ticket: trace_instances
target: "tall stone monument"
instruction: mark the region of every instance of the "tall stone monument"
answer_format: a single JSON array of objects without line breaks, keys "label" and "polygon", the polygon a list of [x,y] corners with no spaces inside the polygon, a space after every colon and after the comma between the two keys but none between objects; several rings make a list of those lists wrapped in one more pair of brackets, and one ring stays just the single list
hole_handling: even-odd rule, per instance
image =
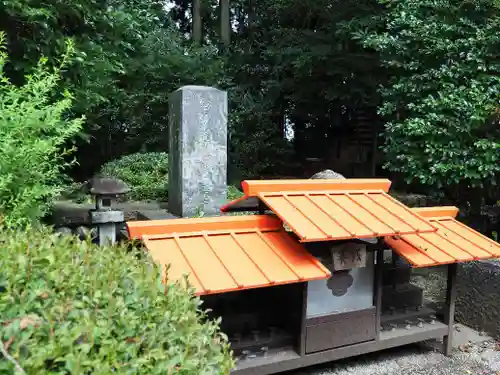
[{"label": "tall stone monument", "polygon": [[207,216],[217,215],[221,206],[226,202],[227,192],[227,93],[212,87],[196,86],[184,86],[172,93],[169,99],[169,189],[168,209],[173,214],[182,217],[191,217],[202,213]]}]

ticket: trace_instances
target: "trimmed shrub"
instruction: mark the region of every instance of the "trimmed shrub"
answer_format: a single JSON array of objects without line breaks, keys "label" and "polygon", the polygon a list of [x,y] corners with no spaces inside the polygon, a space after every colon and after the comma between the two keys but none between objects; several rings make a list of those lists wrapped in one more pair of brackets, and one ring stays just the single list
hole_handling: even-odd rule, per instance
[{"label": "trimmed shrub", "polygon": [[200,306],[200,300],[192,296],[192,291],[179,284],[166,285],[162,283],[159,268],[139,250],[128,251],[123,247],[98,247],[88,242],[79,242],[72,237],[58,235],[45,228],[27,231],[9,231],[0,229],[0,242],[3,246],[0,261],[0,366],[0,374],[13,373],[16,366],[27,374],[150,374],[205,375],[228,374],[233,364],[226,337],[220,332],[218,322],[210,321]]},{"label": "trimmed shrub", "polygon": [[227,189],[227,199],[230,201],[235,200],[243,196],[243,194],[238,188],[233,185],[229,185]]},{"label": "trimmed shrub", "polygon": [[58,196],[63,189],[65,181],[63,171],[68,165],[64,159],[72,150],[65,150],[64,146],[80,132],[82,125],[82,118],[70,119],[66,116],[72,105],[72,96],[67,92],[55,94],[60,80],[60,71],[72,52],[72,45],[68,43],[68,50],[59,67],[53,70],[48,68],[46,59],[42,58],[32,74],[27,76],[22,86],[16,86],[9,81],[3,73],[8,58],[4,48],[4,37],[0,32],[0,138],[1,142],[0,153],[0,211],[4,224],[10,227],[24,226],[35,222],[47,213],[54,198]]},{"label": "trimmed shrub", "polygon": [[105,176],[119,178],[129,185],[130,189],[129,198],[133,200],[154,200],[165,201],[168,197],[168,154],[161,152],[150,152],[148,153],[139,153],[127,155],[107,163],[103,166],[100,173]]},{"label": "trimmed shrub", "polygon": [[[100,174],[110,177],[116,177],[128,184],[131,190],[128,197],[133,200],[151,200],[166,201],[168,198],[168,154],[159,152],[150,152],[148,153],[141,153],[131,154],[107,163],[101,169]],[[233,200],[242,196],[241,192],[237,187],[230,185],[227,192],[227,200]]]}]

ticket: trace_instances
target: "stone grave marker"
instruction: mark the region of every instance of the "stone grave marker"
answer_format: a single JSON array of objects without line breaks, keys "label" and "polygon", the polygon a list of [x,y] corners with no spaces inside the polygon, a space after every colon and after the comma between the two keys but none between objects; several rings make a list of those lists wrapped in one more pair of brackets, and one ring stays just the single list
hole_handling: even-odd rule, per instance
[{"label": "stone grave marker", "polygon": [[169,99],[169,189],[168,209],[172,214],[182,217],[191,217],[202,213],[207,216],[218,215],[220,207],[226,202],[227,194],[227,93],[212,87],[196,86],[184,86],[172,93]]}]

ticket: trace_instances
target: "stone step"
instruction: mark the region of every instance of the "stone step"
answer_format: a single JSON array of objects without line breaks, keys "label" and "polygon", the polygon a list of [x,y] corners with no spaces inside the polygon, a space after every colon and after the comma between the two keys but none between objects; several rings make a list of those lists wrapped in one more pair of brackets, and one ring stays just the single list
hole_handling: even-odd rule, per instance
[{"label": "stone step", "polygon": [[178,216],[174,215],[166,210],[162,209],[151,209],[149,210],[141,210],[137,212],[137,220],[157,220],[174,219],[178,218]]}]

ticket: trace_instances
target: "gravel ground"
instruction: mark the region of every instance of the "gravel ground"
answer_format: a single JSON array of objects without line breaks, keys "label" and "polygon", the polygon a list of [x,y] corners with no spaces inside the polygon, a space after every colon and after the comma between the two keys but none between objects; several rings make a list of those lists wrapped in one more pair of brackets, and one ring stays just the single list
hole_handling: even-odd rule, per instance
[{"label": "gravel ground", "polygon": [[486,342],[480,344],[463,346],[455,351],[452,357],[445,356],[432,347],[432,343],[409,346],[372,354],[357,357],[333,363],[285,373],[282,375],[395,375],[399,374],[414,375],[500,375],[500,353],[497,349],[496,344],[492,342]]}]

